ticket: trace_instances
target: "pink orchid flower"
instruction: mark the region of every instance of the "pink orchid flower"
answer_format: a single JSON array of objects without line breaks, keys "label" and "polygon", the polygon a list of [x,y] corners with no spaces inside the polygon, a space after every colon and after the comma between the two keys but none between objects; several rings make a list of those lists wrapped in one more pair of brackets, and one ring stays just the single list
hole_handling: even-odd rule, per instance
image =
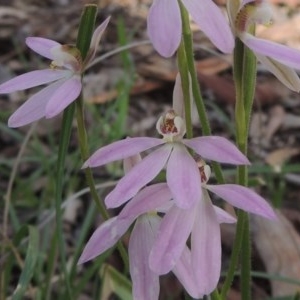
[{"label": "pink orchid flower", "polygon": [[[148,15],[148,23],[147,28],[150,39],[155,49],[164,57],[169,57],[173,55],[179,46],[182,34],[182,27],[180,11],[178,0],[154,0]],[[182,0],[183,4],[194,20],[201,29],[210,39],[214,45],[222,51],[226,53],[232,52],[234,45],[234,39],[228,23],[220,10],[212,0]]]},{"label": "pink orchid flower", "polygon": [[299,92],[300,90],[300,81],[298,75],[293,69],[300,69],[300,51],[277,43],[256,37],[248,32],[250,26],[256,23],[265,24],[270,23],[271,17],[271,9],[267,1],[261,0],[243,0],[240,5],[238,1],[234,0],[232,1],[227,1],[228,14],[232,25],[232,28],[236,35],[242,40],[245,45],[253,51],[259,61],[285,85],[292,90]]},{"label": "pink orchid flower", "polygon": [[186,241],[191,233],[191,257],[192,275],[197,285],[199,294],[206,295],[210,294],[216,287],[220,277],[221,263],[221,245],[219,221],[217,213],[212,204],[208,191],[210,191],[222,198],[232,205],[245,211],[259,215],[272,220],[277,218],[270,205],[260,196],[250,189],[245,187],[233,184],[211,185],[207,184],[210,174],[210,168],[200,160],[200,177],[198,173],[198,180],[202,186],[202,194],[195,205],[189,209],[182,209],[174,205],[167,212],[162,221],[149,258],[150,268],[155,272],[159,274],[164,274],[169,272],[175,266],[182,254],[186,246]]},{"label": "pink orchid flower", "polygon": [[[127,203],[118,216],[108,220],[98,227],[89,240],[84,249],[79,259],[79,264],[83,263],[92,259],[101,254],[113,246],[129,228],[134,221],[136,220],[129,242],[129,254],[130,272],[133,284],[133,299],[138,300],[142,299],[149,300],[157,300],[159,296],[159,275],[151,270],[148,263],[150,253],[158,233],[159,228],[162,220],[155,212],[166,213],[174,204],[171,193],[166,183],[158,183],[146,187],[140,191],[131,201]],[[190,250],[186,247],[184,247],[182,254],[172,270],[189,294],[193,297],[197,298],[202,297],[192,273],[191,256]],[[236,221],[234,218],[220,208],[213,206],[218,222],[232,223]],[[141,159],[138,157],[132,157],[124,161],[125,174]]]},{"label": "pink orchid flower", "polygon": [[57,115],[61,112],[72,102],[79,96],[82,88],[81,76],[85,68],[94,57],[101,37],[109,21],[109,17],[95,30],[93,34],[89,51],[86,59],[82,62],[81,53],[75,46],[69,45],[62,45],[55,41],[38,37],[27,37],[26,42],[27,46],[42,56],[52,60],[49,69],[32,71],[16,77],[0,85],[0,93],[9,93],[26,89],[44,84],[51,83],[51,84],[32,96],[9,118],[8,123],[9,127],[20,127],[41,119],[42,117],[51,118]]},{"label": "pink orchid flower", "polygon": [[164,138],[137,137],[118,141],[103,147],[98,150],[84,163],[83,168],[88,167],[98,167],[117,160],[122,160],[147,150],[152,149],[153,151],[141,161],[132,168],[118,183],[114,190],[105,198],[105,203],[108,208],[118,207],[130,199],[143,187],[158,175],[161,170],[166,166],[166,171],[167,183],[172,193],[174,200],[179,207],[184,208],[189,208],[195,204],[201,196],[201,188],[198,181],[198,168],[197,164],[188,150],[188,148],[192,150],[203,158],[223,163],[239,165],[245,164],[249,164],[248,159],[237,149],[235,145],[223,137],[211,136],[206,136],[189,139],[183,139],[186,129],[183,117],[184,113],[183,104],[183,97],[180,76],[177,76],[173,97],[173,107],[176,111],[172,110],[168,112],[158,120],[156,127],[158,132]]},{"label": "pink orchid flower", "polygon": [[166,173],[167,183],[172,193],[174,200],[179,207],[184,208],[189,208],[195,204],[201,196],[201,189],[198,179],[198,166],[187,148],[190,148],[202,157],[207,159],[224,163],[241,165],[242,164],[249,164],[248,159],[229,141],[223,137],[211,136],[206,136],[189,139],[184,139],[185,129],[184,120],[173,111],[169,111],[165,116],[159,118],[157,125],[157,130],[163,137],[162,139],[146,137],[137,137],[118,141],[103,147],[98,150],[84,163],[83,167],[98,167],[117,160],[120,160],[150,149],[154,150],[140,162],[131,169],[118,183],[113,191],[106,197],[105,202],[107,207],[111,208],[120,206],[131,198],[143,187],[158,175],[161,170],[166,166]]}]

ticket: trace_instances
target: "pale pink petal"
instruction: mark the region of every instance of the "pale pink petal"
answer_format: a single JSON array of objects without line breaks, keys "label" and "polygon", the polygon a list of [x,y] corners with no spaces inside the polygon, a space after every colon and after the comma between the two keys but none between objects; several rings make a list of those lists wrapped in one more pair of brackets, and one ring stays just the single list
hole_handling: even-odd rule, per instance
[{"label": "pale pink petal", "polygon": [[46,107],[46,112],[45,117],[47,118],[51,118],[55,116],[61,112],[72,102],[77,99],[82,89],[81,78],[80,76],[74,76],[64,82],[53,94],[49,100],[49,101]]},{"label": "pale pink petal", "polygon": [[205,159],[207,159],[223,163],[233,164],[240,165],[249,165],[250,163],[248,159],[238,149],[234,144],[225,138],[217,136],[201,136],[203,137],[194,138],[190,140],[183,140],[183,143],[194,150],[198,154]]},{"label": "pale pink petal", "polygon": [[153,216],[144,215],[138,219],[132,232],[131,237],[129,243],[129,250],[128,248],[129,256],[130,272],[132,280],[133,288],[133,299],[138,300],[157,300],[159,296],[159,292],[160,288],[159,283],[159,276],[150,270],[148,262],[148,259],[151,248],[157,232],[158,227],[161,219],[157,216],[151,215]]},{"label": "pale pink petal", "polygon": [[191,256],[190,250],[186,246],[180,258],[177,262],[175,266],[172,271],[176,276],[190,296],[194,298],[203,298],[203,294],[200,294],[198,290],[198,285],[196,281],[195,283],[195,278],[193,275],[192,267]]},{"label": "pale pink petal", "polygon": [[83,168],[90,167],[96,167],[101,166],[114,161],[123,159],[134,155],[138,153],[149,149],[162,144],[166,142],[162,139],[145,137],[137,137],[135,138],[125,139],[113,143],[103,147],[99,149],[84,163]]},{"label": "pale pink petal", "polygon": [[184,118],[184,98],[182,88],[182,83],[180,73],[178,73],[176,77],[176,79],[173,92],[173,103],[172,107],[173,109],[176,113],[178,115],[182,118]]},{"label": "pale pink petal", "polygon": [[127,230],[134,220],[135,219],[128,219],[118,220],[116,216],[106,221],[100,226],[94,232],[87,243],[79,259],[78,264],[81,264],[94,258],[101,254],[113,246],[122,236]]},{"label": "pale pink petal", "polygon": [[148,14],[147,27],[148,34],[152,43],[154,47],[159,53],[161,55],[165,57],[169,57],[173,55],[177,49],[179,45],[181,38],[181,34],[182,30],[181,25],[181,20],[179,6],[177,1],[163,0],[154,0]]},{"label": "pale pink petal", "polygon": [[169,186],[173,196],[174,200],[178,206],[185,209],[189,208],[201,199],[201,181],[198,167],[195,161],[184,146],[180,144],[176,144],[170,156],[169,160],[167,164],[167,182]]},{"label": "pale pink petal", "polygon": [[211,0],[181,0],[194,20],[200,28],[208,37],[215,46],[223,52],[228,53],[232,53],[234,45],[234,38],[228,23],[225,17],[221,11],[215,3]]},{"label": "pale pink petal", "polygon": [[89,63],[94,57],[96,53],[97,49],[98,46],[102,36],[110,20],[110,17],[108,17],[96,28],[93,34],[90,45],[90,49],[86,59],[86,63]]},{"label": "pale pink petal", "polygon": [[215,289],[220,278],[221,264],[221,244],[220,229],[217,217],[209,198],[207,191],[203,200],[198,202],[197,212],[191,236],[191,246],[192,262],[193,274],[198,285],[198,289],[201,294],[208,295]]},{"label": "pale pink petal", "polygon": [[290,89],[294,91],[299,92],[300,90],[300,80],[297,73],[291,68],[269,57],[268,57],[255,53],[256,56],[261,63],[272,73],[285,85]]},{"label": "pale pink petal", "polygon": [[39,70],[26,73],[16,77],[0,85],[0,93],[9,93],[26,89],[44,84],[58,80],[69,76],[70,71],[62,70],[57,70],[48,69],[44,70]]},{"label": "pale pink petal", "polygon": [[300,51],[296,49],[267,40],[256,37],[247,33],[243,33],[240,37],[245,44],[254,52],[271,58],[285,65],[296,69],[300,69]]},{"label": "pale pink petal", "polygon": [[49,39],[37,37],[29,37],[27,38],[26,39],[26,45],[34,51],[42,56],[43,56],[49,59],[53,60],[53,56],[50,51],[50,49],[54,47],[61,46],[61,44],[55,41]]},{"label": "pale pink petal", "polygon": [[161,147],[153,152],[147,156],[124,176],[118,183],[114,189],[109,193],[105,199],[105,203],[108,208],[112,208],[117,207],[121,205],[137,194],[138,191],[154,178],[155,178],[164,166],[169,156],[172,149],[171,145],[168,144]]},{"label": "pale pink petal", "polygon": [[224,184],[220,185],[207,185],[206,188],[217,195],[221,198],[225,200],[232,205],[236,207],[244,210],[248,212],[253,213],[265,217],[269,219],[276,219],[276,216],[272,208],[265,199],[264,199],[259,195],[250,189],[239,185],[231,184]]},{"label": "pale pink petal", "polygon": [[175,206],[173,206],[170,210],[164,217],[159,228],[158,235],[155,241],[149,257],[150,268],[157,274],[165,274],[172,270],[175,265],[180,257],[185,247],[188,238],[191,232],[195,218],[195,208],[187,209],[181,209]]},{"label": "pale pink petal", "polygon": [[135,218],[140,215],[147,212],[156,211],[160,207],[169,202],[172,197],[171,193],[167,184],[165,183],[157,183],[159,184],[154,184],[146,187],[142,190],[129,202],[126,205],[122,210],[119,215],[119,219],[125,218],[126,219],[131,218]]},{"label": "pale pink petal", "polygon": [[45,112],[46,106],[51,96],[57,88],[61,85],[61,80],[52,84],[35,94],[31,97],[21,106],[12,114],[8,121],[8,126],[13,128],[23,126],[38,120],[45,116]]},{"label": "pale pink petal", "polygon": [[213,206],[214,209],[217,216],[218,222],[219,224],[224,223],[229,223],[227,224],[235,223],[237,222],[236,218],[231,215],[219,207],[215,206]]}]

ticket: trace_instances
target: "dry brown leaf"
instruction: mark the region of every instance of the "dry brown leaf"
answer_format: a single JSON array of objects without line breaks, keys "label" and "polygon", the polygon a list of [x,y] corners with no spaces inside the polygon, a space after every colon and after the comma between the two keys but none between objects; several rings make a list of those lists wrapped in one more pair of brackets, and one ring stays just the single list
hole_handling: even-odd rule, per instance
[{"label": "dry brown leaf", "polygon": [[229,56],[224,56],[220,57],[212,57],[201,60],[197,62],[196,61],[196,66],[197,72],[207,75],[214,75],[220,72],[227,70],[231,65],[230,59]]},{"label": "dry brown leaf", "polygon": [[[272,221],[255,216],[253,217],[254,229],[253,239],[259,253],[265,265],[267,273],[274,274],[294,279],[300,279],[300,238],[293,226],[284,216],[280,211],[277,211],[278,220]],[[292,295],[298,291],[300,291],[300,286],[291,284],[277,280],[271,280],[272,296],[275,297]]]},{"label": "dry brown leaf", "polygon": [[300,153],[300,149],[299,148],[285,147],[287,148],[282,148],[274,151],[267,155],[265,159],[265,160],[269,165],[273,167],[276,172],[280,172],[282,167],[284,163],[292,157],[299,154]]}]

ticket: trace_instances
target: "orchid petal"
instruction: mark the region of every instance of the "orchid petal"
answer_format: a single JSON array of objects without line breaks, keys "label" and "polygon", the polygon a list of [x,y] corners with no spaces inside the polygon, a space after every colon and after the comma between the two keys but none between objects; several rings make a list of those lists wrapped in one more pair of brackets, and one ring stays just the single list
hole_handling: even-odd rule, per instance
[{"label": "orchid petal", "polygon": [[91,40],[89,52],[86,59],[86,63],[89,63],[94,57],[96,53],[97,49],[98,46],[102,36],[110,20],[110,17],[108,17],[96,28],[94,32]]},{"label": "orchid petal", "polygon": [[133,299],[153,300],[157,300],[159,296],[159,276],[150,270],[149,266],[148,261],[149,254],[157,232],[160,222],[160,218],[156,216],[152,216],[144,215],[138,219],[132,232],[131,237],[129,243],[129,248],[128,250],[129,254],[130,272],[132,280],[133,288]]},{"label": "orchid petal", "polygon": [[161,55],[165,57],[169,57],[173,55],[177,49],[179,45],[181,38],[181,31],[182,33],[181,24],[180,9],[177,1],[163,0],[155,0],[150,8],[148,16],[147,25],[148,34],[152,43],[154,47],[159,53]]},{"label": "orchid petal", "polygon": [[202,294],[209,295],[216,287],[220,276],[221,264],[221,244],[220,229],[217,217],[209,198],[208,194],[206,191],[203,201],[198,202],[197,212],[191,236],[191,249],[193,273],[195,277],[195,280],[198,284],[198,289]]},{"label": "orchid petal", "polygon": [[256,56],[261,63],[272,73],[285,85],[290,89],[294,91],[299,92],[300,90],[300,80],[297,74],[294,70],[289,67],[269,57],[268,57],[255,53]]},{"label": "orchid petal", "polygon": [[241,40],[254,52],[271,58],[291,68],[300,69],[300,51],[296,49],[291,48],[287,46],[279,44],[274,42],[259,38],[247,33],[244,33],[240,35]]},{"label": "orchid petal", "polygon": [[78,264],[81,264],[94,258],[101,254],[113,246],[122,236],[127,230],[134,220],[135,219],[128,219],[118,220],[116,216],[106,221],[100,226],[94,232],[87,243],[79,259]]},{"label": "orchid petal", "polygon": [[180,258],[177,262],[175,266],[172,271],[176,276],[190,296],[194,298],[203,298],[203,294],[200,294],[198,290],[198,286],[192,273],[192,268],[191,255],[190,250],[186,246]]},{"label": "orchid petal", "polygon": [[277,218],[274,211],[267,201],[250,189],[239,185],[231,184],[224,184],[220,185],[206,185],[206,188],[217,195],[221,198],[225,200],[232,205],[236,207],[244,210],[248,212],[256,214],[272,220]]},{"label": "orchid petal", "polygon": [[190,140],[183,140],[183,143],[194,150],[198,154],[203,158],[223,163],[233,164],[240,165],[249,165],[250,163],[248,159],[242,154],[234,144],[225,138],[216,136],[204,136],[202,137],[194,138]]},{"label": "orchid petal", "polygon": [[31,97],[21,106],[12,114],[8,121],[8,126],[14,128],[26,125],[33,122],[38,120],[45,116],[45,112],[46,106],[51,96],[57,89],[61,84],[61,80],[52,84],[35,94]]},{"label": "orchid petal", "polygon": [[155,241],[149,257],[150,268],[157,274],[165,274],[172,270],[175,265],[180,257],[185,247],[188,238],[191,232],[195,218],[195,211],[194,207],[190,209],[181,209],[174,205],[170,210],[164,217],[159,228],[158,235]]},{"label": "orchid petal", "polygon": [[70,71],[62,70],[57,70],[47,69],[45,70],[41,70],[33,71],[23,74],[12,79],[0,85],[0,93],[9,93],[26,89],[44,84],[58,80],[69,76]]},{"label": "orchid petal", "polygon": [[126,219],[131,218],[135,218],[144,213],[157,210],[160,207],[169,202],[172,197],[171,193],[167,184],[165,183],[157,183],[159,184],[154,184],[146,187],[137,194],[122,210],[119,215],[119,219],[125,218]]},{"label": "orchid petal", "polygon": [[134,155],[138,153],[149,149],[162,144],[166,142],[162,139],[145,137],[137,137],[135,138],[126,139],[119,141],[115,142],[109,145],[103,147],[97,150],[84,164],[82,168],[91,167],[96,167],[101,166],[114,161],[123,159]]},{"label": "orchid petal", "polygon": [[224,223],[229,223],[227,224],[235,223],[237,222],[236,218],[231,215],[224,210],[219,207],[215,206],[213,206],[214,209],[217,216],[217,219],[219,224]]},{"label": "orchid petal", "polygon": [[53,56],[50,51],[53,47],[61,46],[61,44],[55,41],[49,39],[37,37],[27,37],[26,40],[26,45],[31,49],[40,55],[45,57],[51,60],[53,60]]},{"label": "orchid petal", "polygon": [[176,113],[178,115],[182,118],[184,118],[184,98],[182,88],[182,83],[180,73],[178,73],[176,77],[176,79],[173,92],[173,103],[172,107],[173,109]]},{"label": "orchid petal", "polygon": [[76,100],[80,93],[82,88],[81,80],[80,76],[74,76],[69,79],[63,82],[55,91],[49,100],[48,104],[47,102],[45,117],[47,118],[51,118],[55,116],[64,110],[69,104],[75,100]]},{"label": "orchid petal", "polygon": [[170,156],[167,166],[167,182],[173,195],[174,200],[178,206],[184,209],[189,208],[197,202],[201,197],[202,192],[201,189],[201,181],[197,165],[195,161],[188,152],[186,148],[180,144],[176,144]]},{"label": "orchid petal", "polygon": [[117,207],[121,205],[137,194],[138,191],[154,178],[155,178],[160,171],[164,166],[169,156],[172,149],[172,145],[166,145],[156,150],[147,156],[124,176],[118,183],[114,189],[109,193],[105,199],[105,203],[108,208],[112,208]]},{"label": "orchid petal", "polygon": [[181,0],[194,20],[200,28],[208,37],[217,48],[226,53],[230,53],[233,51],[234,43],[234,39],[231,30],[227,21],[225,17],[220,10],[217,5],[210,0]]}]

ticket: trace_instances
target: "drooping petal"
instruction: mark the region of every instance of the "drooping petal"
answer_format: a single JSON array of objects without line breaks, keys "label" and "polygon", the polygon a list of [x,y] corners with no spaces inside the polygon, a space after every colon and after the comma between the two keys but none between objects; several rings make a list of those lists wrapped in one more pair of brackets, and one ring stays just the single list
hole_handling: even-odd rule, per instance
[{"label": "drooping petal", "polygon": [[150,251],[156,235],[160,221],[160,218],[157,216],[152,216],[144,215],[138,219],[132,232],[131,237],[129,243],[129,256],[130,272],[132,280],[133,288],[133,299],[138,300],[142,299],[145,300],[157,300],[159,296],[159,292],[160,288],[159,283],[159,276],[152,271],[149,267],[148,260]]},{"label": "drooping petal", "polygon": [[247,33],[243,33],[240,37],[245,44],[254,52],[271,58],[289,67],[296,69],[300,69],[300,51],[296,49],[267,40],[259,38]]},{"label": "drooping petal", "polygon": [[172,270],[175,265],[180,257],[185,247],[188,238],[191,232],[195,218],[195,208],[187,209],[181,209],[175,206],[173,206],[170,210],[164,217],[159,228],[158,235],[155,241],[149,257],[150,268],[157,274],[165,274]]},{"label": "drooping petal", "polygon": [[231,215],[219,207],[215,206],[213,206],[214,209],[217,216],[217,217],[219,224],[224,223],[228,223],[228,224],[232,223],[236,223],[237,222],[236,218],[235,218]]},{"label": "drooping petal", "polygon": [[172,193],[174,200],[178,206],[184,209],[189,208],[195,204],[201,197],[202,192],[201,189],[201,181],[197,165],[195,161],[188,152],[184,146],[180,144],[176,144],[170,156],[167,166],[167,182],[170,189]]},{"label": "drooping petal", "polygon": [[169,156],[173,146],[167,144],[161,147],[153,152],[147,156],[124,176],[118,183],[114,189],[109,193],[105,199],[105,203],[108,208],[112,208],[117,207],[121,205],[137,194],[138,191],[154,178],[155,178],[160,171],[164,166]]},{"label": "drooping petal", "polygon": [[147,212],[156,211],[160,207],[169,202],[172,197],[171,193],[167,184],[165,183],[157,183],[159,184],[154,184],[146,187],[137,194],[122,210],[119,215],[119,219],[125,218],[126,219],[131,218],[135,218],[142,214]]},{"label": "drooping petal", "polygon": [[207,159],[223,163],[233,164],[240,165],[249,165],[250,163],[248,159],[242,154],[234,144],[225,138],[217,136],[203,136],[201,137],[194,138],[190,140],[183,140],[183,143],[194,150],[198,154],[205,159]]},{"label": "drooping petal", "polygon": [[276,216],[272,208],[265,199],[264,199],[259,195],[249,188],[244,187],[239,185],[231,184],[223,184],[221,185],[207,185],[206,188],[220,197],[225,200],[232,205],[238,208],[245,210],[245,211],[259,215],[269,219],[276,219]]},{"label": "drooping petal", "polygon": [[114,161],[123,159],[134,155],[138,153],[149,149],[162,144],[165,143],[162,139],[145,137],[136,137],[134,138],[126,139],[112,143],[97,150],[84,164],[82,168],[91,167],[96,167],[101,166]]},{"label": "drooping petal", "polygon": [[44,84],[58,80],[69,76],[70,71],[66,70],[57,70],[47,69],[45,70],[41,70],[33,71],[23,74],[12,79],[0,85],[0,93],[9,93],[26,89]]},{"label": "drooping petal", "polygon": [[207,191],[204,195],[203,201],[199,201],[197,207],[197,212],[191,236],[191,249],[193,273],[195,277],[195,281],[197,282],[199,292],[205,295],[209,295],[216,287],[220,277],[221,265],[221,244],[220,229],[217,217],[209,198]]},{"label": "drooping petal", "polygon": [[94,258],[101,254],[113,246],[122,236],[127,230],[134,220],[135,219],[128,219],[118,220],[116,216],[106,221],[100,226],[94,232],[87,243],[79,259],[78,264],[81,264]]},{"label": "drooping petal", "polygon": [[38,120],[45,116],[45,112],[46,106],[51,96],[57,88],[61,85],[61,80],[52,84],[35,94],[31,97],[21,106],[12,114],[8,121],[8,126],[14,128],[26,125]]},{"label": "drooping petal", "polygon": [[74,76],[64,82],[60,87],[58,87],[49,100],[46,107],[46,112],[45,117],[47,118],[51,118],[55,116],[61,112],[72,102],[78,97],[81,91],[82,87],[81,79],[80,76]]},{"label": "drooping petal", "polygon": [[147,25],[147,29],[149,37],[154,47],[159,53],[161,55],[165,57],[169,57],[173,55],[177,49],[180,42],[182,29],[181,28],[181,20],[179,6],[177,1],[161,0],[155,0],[150,8],[148,15]]},{"label": "drooping petal", "polygon": [[299,92],[300,90],[300,80],[296,72],[291,68],[275,60],[265,56],[255,53],[256,56],[261,63],[272,73],[285,85],[290,89],[294,91]]},{"label": "drooping petal", "polygon": [[182,1],[193,19],[204,33],[205,33],[215,46],[223,52],[228,53],[232,53],[234,45],[234,39],[230,28],[228,23],[226,19],[219,8],[213,1],[209,0],[182,0]]},{"label": "drooping petal", "polygon": [[203,294],[200,294],[198,290],[198,286],[193,275],[192,269],[191,256],[190,250],[186,246],[180,258],[177,262],[175,266],[172,271],[176,276],[190,296],[194,298],[203,298]]},{"label": "drooping petal", "polygon": [[27,37],[26,40],[26,45],[31,49],[40,55],[52,60],[53,60],[53,57],[50,51],[51,48],[56,47],[61,45],[61,44],[55,41],[49,39],[37,37]]},{"label": "drooping petal", "polygon": [[110,16],[103,21],[95,30],[92,37],[89,51],[85,60],[86,65],[87,64],[92,61],[96,53],[97,49],[98,46],[102,36],[110,20]]}]

